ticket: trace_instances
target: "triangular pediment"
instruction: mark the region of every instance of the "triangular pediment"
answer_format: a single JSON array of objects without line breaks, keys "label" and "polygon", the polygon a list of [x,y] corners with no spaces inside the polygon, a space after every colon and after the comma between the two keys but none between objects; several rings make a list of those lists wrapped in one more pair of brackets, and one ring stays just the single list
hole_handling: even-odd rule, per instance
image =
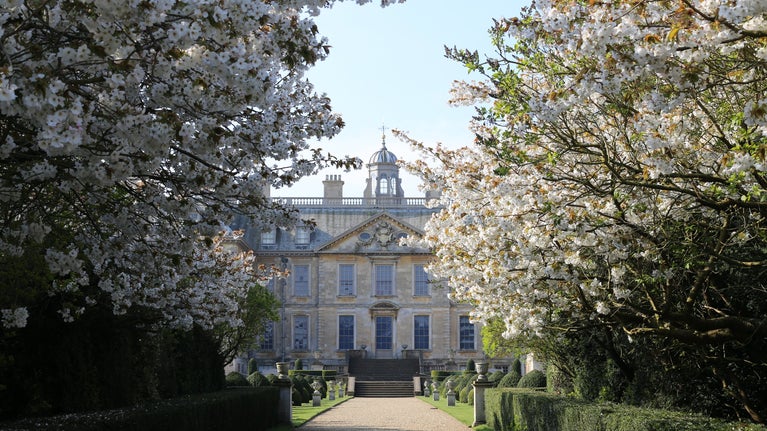
[{"label": "triangular pediment", "polygon": [[423,231],[403,222],[384,212],[376,215],[349,229],[319,247],[317,252],[326,253],[400,254],[429,253],[428,249],[412,247],[400,246],[400,240],[404,237],[415,236],[419,238],[423,236]]}]

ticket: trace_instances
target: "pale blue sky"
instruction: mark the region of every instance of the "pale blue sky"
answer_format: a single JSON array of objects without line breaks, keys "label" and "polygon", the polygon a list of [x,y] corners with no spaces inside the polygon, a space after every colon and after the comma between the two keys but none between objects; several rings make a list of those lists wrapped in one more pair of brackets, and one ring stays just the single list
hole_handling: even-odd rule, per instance
[{"label": "pale blue sky", "polygon": [[[406,131],[413,138],[430,145],[440,142],[449,147],[469,145],[474,139],[467,126],[474,111],[472,107],[452,107],[448,105],[449,91],[454,80],[480,79],[479,75],[470,76],[462,65],[444,58],[444,45],[492,53],[488,31],[494,18],[519,16],[520,8],[530,0],[409,0],[404,3],[381,9],[376,3],[360,6],[352,1],[336,4],[331,10],[324,10],[316,20],[320,33],[328,38],[331,49],[329,57],[315,66],[308,75],[318,91],[331,97],[333,109],[342,115],[346,125],[342,132],[332,139],[314,143],[325,150],[340,156],[351,155],[359,157],[366,163],[371,155],[381,147],[381,127]],[[328,169],[315,176],[305,178],[292,187],[272,191],[272,196],[322,196],[322,180],[329,174],[340,174],[345,182],[343,196],[354,197],[362,196],[368,169],[360,170],[346,173],[341,170]],[[416,156],[407,144],[396,139],[387,131],[387,147],[401,159],[412,159]],[[422,196],[417,187],[420,181],[402,170],[403,186],[406,196]]]}]

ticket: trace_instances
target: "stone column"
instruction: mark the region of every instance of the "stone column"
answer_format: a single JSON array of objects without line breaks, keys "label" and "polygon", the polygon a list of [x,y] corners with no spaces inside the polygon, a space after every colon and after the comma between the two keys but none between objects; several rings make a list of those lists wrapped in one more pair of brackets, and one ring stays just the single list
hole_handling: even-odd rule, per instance
[{"label": "stone column", "polygon": [[328,388],[328,399],[331,401],[335,400],[335,394],[336,396],[335,387],[335,381],[331,380],[327,382]]},{"label": "stone column", "polygon": [[440,397],[439,390],[437,382],[432,382],[432,388],[433,400],[435,401],[439,401]]},{"label": "stone column", "polygon": [[486,381],[481,381],[477,380],[472,385],[474,389],[474,421],[471,427],[476,427],[477,425],[486,423],[485,406],[485,389],[492,387],[492,382]]},{"label": "stone column", "polygon": [[292,382],[288,376],[287,371],[289,364],[285,362],[283,363],[277,363],[278,373],[278,377],[274,383],[279,389],[278,418],[279,423],[284,424],[292,424]]}]

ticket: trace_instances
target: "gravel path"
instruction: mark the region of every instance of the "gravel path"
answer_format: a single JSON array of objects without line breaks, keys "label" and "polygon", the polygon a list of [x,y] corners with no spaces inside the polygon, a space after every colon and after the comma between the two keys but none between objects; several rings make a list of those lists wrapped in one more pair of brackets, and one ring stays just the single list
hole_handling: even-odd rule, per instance
[{"label": "gravel path", "polygon": [[386,431],[392,430],[405,431],[466,431],[470,428],[446,413],[416,398],[354,398],[332,408],[313,418],[297,429],[299,431]]}]

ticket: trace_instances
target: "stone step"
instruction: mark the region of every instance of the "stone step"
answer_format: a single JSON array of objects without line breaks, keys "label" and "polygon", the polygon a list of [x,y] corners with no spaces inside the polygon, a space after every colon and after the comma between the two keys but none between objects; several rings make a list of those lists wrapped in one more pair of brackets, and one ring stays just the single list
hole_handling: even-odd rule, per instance
[{"label": "stone step", "polygon": [[395,381],[356,381],[355,386],[355,397],[413,397],[414,393],[413,382]]}]

